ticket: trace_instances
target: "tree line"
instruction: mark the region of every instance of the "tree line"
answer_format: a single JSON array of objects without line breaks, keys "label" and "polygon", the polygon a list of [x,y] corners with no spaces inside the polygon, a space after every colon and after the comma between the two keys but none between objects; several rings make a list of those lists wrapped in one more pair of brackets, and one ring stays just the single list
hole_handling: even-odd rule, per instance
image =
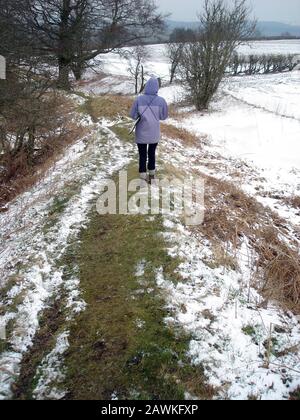
[{"label": "tree line", "polygon": [[[80,79],[89,67],[93,67],[98,56],[117,50],[127,59],[129,72],[134,79],[136,95],[142,91],[145,81],[144,64],[149,58],[144,46],[155,35],[164,32],[164,17],[158,10],[156,2],[151,0],[0,0],[0,53],[7,61],[6,80],[0,80],[0,177],[8,181],[21,168],[34,166],[39,155],[52,148],[63,138],[70,129],[65,122],[62,110],[67,110],[66,96],[59,94],[60,90],[70,91],[72,78]],[[243,57],[236,54],[237,48],[256,33],[256,22],[246,0],[205,0],[203,8],[198,16],[199,26],[198,30],[176,29],[172,34],[166,51],[170,61],[170,83],[177,77],[182,82],[190,98],[198,110],[206,109],[226,74],[254,74],[260,72],[268,73],[293,68],[292,57],[258,56]]]},{"label": "tree line", "polygon": [[7,182],[17,174],[32,167],[47,150],[55,148],[60,140],[66,137],[66,132],[70,129],[63,118],[67,108],[65,96],[58,93],[60,88],[67,92],[71,89],[71,78],[80,79],[87,68],[93,66],[96,56],[118,50],[125,46],[140,44],[156,33],[164,30],[164,18],[159,12],[155,1],[147,0],[0,0],[0,55],[6,59],[6,78],[0,81],[0,183]]},{"label": "tree line", "polygon": [[297,65],[298,59],[296,55],[292,54],[263,54],[259,55],[255,54],[252,54],[248,56],[240,54],[235,53],[230,63],[228,68],[227,73],[234,76],[241,75],[267,74],[276,73],[280,73],[284,72],[293,71]]}]

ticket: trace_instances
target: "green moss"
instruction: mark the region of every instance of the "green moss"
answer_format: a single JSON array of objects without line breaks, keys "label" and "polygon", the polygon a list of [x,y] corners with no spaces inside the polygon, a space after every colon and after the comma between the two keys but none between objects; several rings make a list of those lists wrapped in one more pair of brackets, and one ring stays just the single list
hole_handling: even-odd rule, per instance
[{"label": "green moss", "polygon": [[253,337],[257,334],[256,333],[255,327],[254,327],[250,325],[243,327],[242,330],[244,334],[249,336]]}]

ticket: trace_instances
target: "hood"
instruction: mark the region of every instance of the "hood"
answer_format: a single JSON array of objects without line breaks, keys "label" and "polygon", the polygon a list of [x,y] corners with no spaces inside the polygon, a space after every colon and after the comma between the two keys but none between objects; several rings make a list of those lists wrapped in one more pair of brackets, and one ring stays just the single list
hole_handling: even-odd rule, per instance
[{"label": "hood", "polygon": [[157,79],[155,78],[150,78],[146,84],[144,92],[147,95],[157,95],[159,90],[159,83]]}]

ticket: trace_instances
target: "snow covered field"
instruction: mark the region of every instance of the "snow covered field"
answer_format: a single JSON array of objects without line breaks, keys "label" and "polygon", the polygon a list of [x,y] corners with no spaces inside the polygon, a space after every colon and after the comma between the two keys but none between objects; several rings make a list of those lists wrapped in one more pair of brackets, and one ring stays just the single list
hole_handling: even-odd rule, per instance
[{"label": "snow covered field", "polygon": [[[79,231],[86,224],[91,201],[101,190],[102,181],[127,165],[135,156],[135,148],[113,134],[104,120],[97,123],[82,117],[82,124],[91,130],[88,136],[69,148],[64,156],[35,187],[9,204],[8,212],[0,215],[1,236],[4,240],[0,247],[1,287],[14,283],[0,302],[0,309],[6,308],[3,320],[12,326],[9,349],[0,355],[0,399],[12,398],[11,386],[19,375],[23,354],[32,344],[39,325],[39,315],[63,287],[66,297],[68,318],[56,339],[56,345],[45,356],[36,373],[36,385],[32,395],[37,399],[61,399],[67,391],[56,386],[64,379],[64,353],[68,347],[69,327],[77,312],[85,310],[76,266],[72,277],[65,279],[60,259],[67,250],[69,244],[77,241]],[[256,305],[264,299],[251,284],[255,252],[247,237],[243,237],[242,243],[236,250],[237,269],[225,267],[211,267],[206,263],[213,255],[212,243],[202,235],[191,231],[183,225],[180,219],[166,216],[164,220],[166,246],[170,257],[180,257],[182,262],[177,270],[183,280],[176,283],[165,277],[163,267],[157,273],[156,282],[165,297],[170,314],[165,323],[180,325],[192,338],[188,351],[194,364],[202,364],[210,384],[219,390],[216,399],[289,399],[289,393],[300,386],[300,333],[299,318],[271,303],[266,308]],[[187,176],[193,176],[193,171],[231,182],[254,198],[280,215],[284,220],[284,230],[279,231],[282,240],[299,248],[300,210],[289,205],[285,200],[300,194],[300,71],[276,75],[231,78],[226,80],[208,112],[197,113],[190,108],[181,108],[181,117],[167,121],[195,134],[198,142],[192,146],[164,136],[159,155],[160,161],[179,168]],[[79,89],[89,94],[113,93],[132,94],[132,83],[126,71],[126,63],[115,54],[105,56],[101,71],[106,73],[99,78],[90,70]],[[160,93],[171,103],[179,102],[185,93],[180,85],[167,86],[168,66],[162,46],[149,46],[152,56],[146,67],[147,73],[163,76],[165,83]],[[299,41],[256,42],[240,49],[244,53],[300,53]],[[270,329],[276,346],[276,354],[270,355],[270,366],[266,367],[265,360],[266,343],[270,338]],[[63,204],[57,220],[50,217],[56,204]],[[143,277],[143,269],[137,275]]]},{"label": "snow covered field", "polygon": [[[245,55],[256,54],[287,54],[300,55],[300,44],[299,40],[281,40],[277,41],[256,41],[239,47],[238,52]],[[160,76],[162,78],[167,78],[168,80],[169,68],[168,59],[165,53],[165,44],[159,44],[157,45],[151,45],[147,47],[150,57],[146,67],[148,73],[153,73]],[[127,70],[128,65],[125,59],[120,59],[119,54],[111,53],[100,58],[103,60],[103,71],[111,75],[126,76],[128,75]]]},{"label": "snow covered field", "polygon": [[[296,70],[290,73],[228,78],[223,85],[209,112],[202,115],[195,113],[185,118],[181,125],[199,135],[208,135],[212,150],[228,158],[234,158],[248,162],[255,167],[268,182],[271,190],[284,196],[299,195],[300,181],[300,71]],[[122,59],[116,53],[103,56],[103,71],[108,75],[100,85],[98,80],[86,89],[95,93],[111,92],[131,94],[133,87],[132,83],[128,77],[126,60]],[[300,54],[300,42],[296,40],[283,40],[281,41],[258,41],[240,47],[239,51],[244,54],[255,53],[259,54],[268,53]],[[150,58],[146,65],[146,70],[149,75],[153,74],[162,77],[167,83],[169,68],[164,45],[154,45],[148,47],[150,54]],[[159,93],[166,98],[169,103],[178,102],[185,95],[182,86],[163,87]],[[291,210],[293,218],[295,212]]]},{"label": "snow covered field", "polygon": [[[260,185],[264,192],[264,198],[258,197],[264,204],[269,205],[285,217],[289,217],[298,227],[300,222],[300,213],[292,209],[287,210],[286,206],[265,196],[278,196],[282,199],[300,195],[300,71],[285,74],[268,76],[241,77],[228,79],[218,97],[212,105],[212,110],[201,115],[197,114],[185,117],[181,125],[188,128],[198,135],[205,134],[209,135],[210,149],[224,157],[237,159],[247,163],[257,171],[257,178],[261,178]],[[258,185],[248,180],[243,186],[244,190],[257,195]],[[227,177],[227,173],[220,173],[219,176]],[[290,213],[290,217],[286,214]]]},{"label": "snow covered field", "polygon": [[[266,399],[287,399],[289,392],[300,384],[299,352],[274,361],[274,365],[267,370],[261,362],[261,346],[268,338],[272,325],[279,325],[290,332],[275,336],[283,348],[299,346],[300,330],[298,319],[279,310],[276,306],[257,310],[252,303],[261,298],[253,288],[249,293],[249,282],[253,252],[246,240],[239,252],[240,274],[233,272],[226,273],[208,269],[202,259],[210,250],[204,245],[200,252],[201,240],[191,236],[177,220],[166,220],[166,227],[170,228],[169,239],[171,256],[180,255],[187,261],[182,267],[182,274],[188,281],[175,286],[164,279],[163,272],[158,273],[157,281],[168,297],[168,304],[175,312],[175,318],[167,319],[169,323],[179,323],[194,336],[190,351],[195,363],[203,363],[211,384],[223,387],[219,398],[244,399],[251,397]],[[178,165],[189,170],[190,166],[198,166],[203,172],[218,178],[237,183],[240,188],[277,213],[289,223],[290,236],[287,240],[299,238],[300,211],[288,205],[284,200],[300,194],[300,70],[289,73],[261,76],[231,78],[226,80],[208,112],[199,113],[183,111],[181,120],[172,120],[172,124],[191,131],[202,139],[206,137],[208,141],[202,148],[219,162],[210,169],[201,160],[201,154],[197,150],[189,151],[174,145],[167,153],[163,153],[165,160],[169,157],[174,161],[174,151],[177,147]],[[282,53],[300,54],[300,41],[256,42],[240,48],[242,54]],[[123,93],[131,93],[129,79],[125,85],[126,77],[126,64],[115,56],[105,57],[104,71],[114,80],[121,76]],[[162,46],[151,46],[151,63],[147,64],[148,73],[158,75],[167,80],[168,66]],[[166,87],[159,92],[170,102],[179,102],[185,91],[179,86]],[[256,343],[242,331],[247,325],[255,326]],[[234,169],[242,172],[242,178],[237,180],[230,176]],[[202,316],[205,311],[211,313],[215,320],[213,324]],[[247,294],[251,295],[252,304],[247,305]],[[221,296],[213,292],[221,287]]]},{"label": "snow covered field", "polygon": [[[222,155],[246,161],[255,166],[268,181],[274,189],[281,191],[283,195],[299,195],[300,183],[300,71],[296,70],[290,73],[228,78],[223,85],[209,112],[201,114],[194,113],[184,119],[181,125],[199,135],[208,134],[211,148]],[[91,89],[95,93],[111,92],[132,94],[133,85],[128,77],[126,61],[115,54],[103,56],[103,71],[108,75],[101,84],[97,81],[88,86],[87,90]],[[284,40],[280,41],[258,41],[240,47],[240,52],[244,54],[257,53],[269,53],[300,54],[300,42],[296,40]],[[158,75],[167,81],[169,68],[168,62],[164,53],[165,45],[154,45],[148,47],[151,59],[146,64],[146,70],[149,75],[153,74]],[[175,85],[171,87],[167,86],[161,89],[160,94],[166,98],[169,103],[178,102],[184,95],[183,87]]]}]

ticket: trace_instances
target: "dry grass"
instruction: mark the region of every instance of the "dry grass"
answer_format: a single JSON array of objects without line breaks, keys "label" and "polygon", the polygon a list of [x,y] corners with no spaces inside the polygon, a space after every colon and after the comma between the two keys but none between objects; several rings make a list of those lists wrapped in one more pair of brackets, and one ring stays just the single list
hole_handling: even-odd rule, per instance
[{"label": "dry grass", "polygon": [[206,208],[205,219],[201,229],[212,242],[232,243],[236,249],[240,243],[240,238],[252,230],[253,226],[257,224],[258,218],[261,219],[263,212],[263,208],[260,204],[237,188],[237,187],[226,181],[218,180],[212,177],[204,177],[206,180]]},{"label": "dry grass", "polygon": [[[5,163],[9,166],[10,176],[7,180],[3,179],[0,183],[0,208],[21,193],[25,191],[41,179],[50,167],[60,158],[66,147],[74,142],[84,135],[86,129],[78,125],[74,120],[74,106],[67,100],[62,99],[60,108],[60,122],[59,131],[58,135],[54,126],[50,130],[47,134],[47,127],[44,128],[45,134],[47,141],[40,145],[40,150],[36,152],[33,164],[29,165],[26,159],[26,156],[21,153],[17,156],[11,159],[11,161]],[[5,159],[10,159],[9,155],[5,155]]]},{"label": "dry grass", "polygon": [[94,77],[90,79],[84,79],[76,82],[76,87],[80,87],[88,85],[95,82],[100,82],[107,77],[107,74],[103,72],[99,72],[95,73]]},{"label": "dry grass", "polygon": [[133,101],[131,97],[120,95],[105,95],[94,98],[91,98],[83,105],[79,108],[82,112],[88,113],[92,117],[94,121],[98,120],[100,118],[115,119],[119,117],[128,117]]},{"label": "dry grass", "polygon": [[285,198],[283,201],[288,205],[295,208],[296,209],[300,209],[300,196],[295,196],[297,195],[288,198]]},{"label": "dry grass", "polygon": [[[233,250],[239,248],[244,238],[248,238],[258,257],[254,269],[257,274],[254,285],[259,289],[267,301],[276,301],[286,310],[291,310],[296,313],[300,313],[300,262],[299,247],[297,243],[289,239],[289,233],[284,221],[270,210],[265,208],[253,198],[248,196],[231,183],[218,180],[212,177],[204,177],[206,181],[206,210],[204,223],[198,228],[210,241],[213,245],[215,264],[217,266],[223,265],[235,270],[235,261],[228,251],[228,243]],[[283,235],[287,240],[282,239]]]},{"label": "dry grass", "polygon": [[212,244],[212,248],[213,256],[212,261],[207,263],[213,267],[211,268],[223,267],[227,269],[233,270],[237,270],[238,268],[238,263],[236,257],[231,255],[229,250],[224,247],[224,245],[219,242]]},{"label": "dry grass", "polygon": [[[253,286],[260,290],[267,301],[271,300],[276,301],[285,309],[300,313],[300,266],[299,243],[291,237],[291,233],[286,222],[270,209],[265,207],[254,198],[247,195],[239,187],[243,175],[235,171],[236,184],[197,172],[197,176],[201,176],[205,181],[205,214],[204,223],[200,226],[192,228],[208,239],[212,245],[213,257],[207,264],[214,267],[223,266],[232,270],[237,268],[236,254],[246,237],[252,248],[256,253],[257,257],[255,261],[250,261],[253,265]],[[165,124],[164,133],[167,138],[178,138],[183,142],[189,139],[187,143],[200,142],[193,135],[186,131],[182,131],[171,125]],[[297,195],[289,199],[289,204],[298,209],[300,199]],[[172,172],[179,178],[185,176],[181,168],[172,168]],[[300,239],[300,230],[297,234],[297,227],[293,234]]]},{"label": "dry grass", "polygon": [[263,268],[263,283],[261,289],[265,297],[269,300],[273,300],[277,301],[287,309],[300,313],[300,262],[299,249],[293,248],[283,241],[279,239],[277,231],[272,227],[267,227],[260,230],[260,236],[254,246],[259,256],[258,267]]},{"label": "dry grass", "polygon": [[184,144],[191,146],[195,146],[200,147],[201,144],[198,137],[190,132],[182,128],[175,127],[174,125],[163,123],[161,129],[162,133],[165,137],[176,140],[179,140]]}]

